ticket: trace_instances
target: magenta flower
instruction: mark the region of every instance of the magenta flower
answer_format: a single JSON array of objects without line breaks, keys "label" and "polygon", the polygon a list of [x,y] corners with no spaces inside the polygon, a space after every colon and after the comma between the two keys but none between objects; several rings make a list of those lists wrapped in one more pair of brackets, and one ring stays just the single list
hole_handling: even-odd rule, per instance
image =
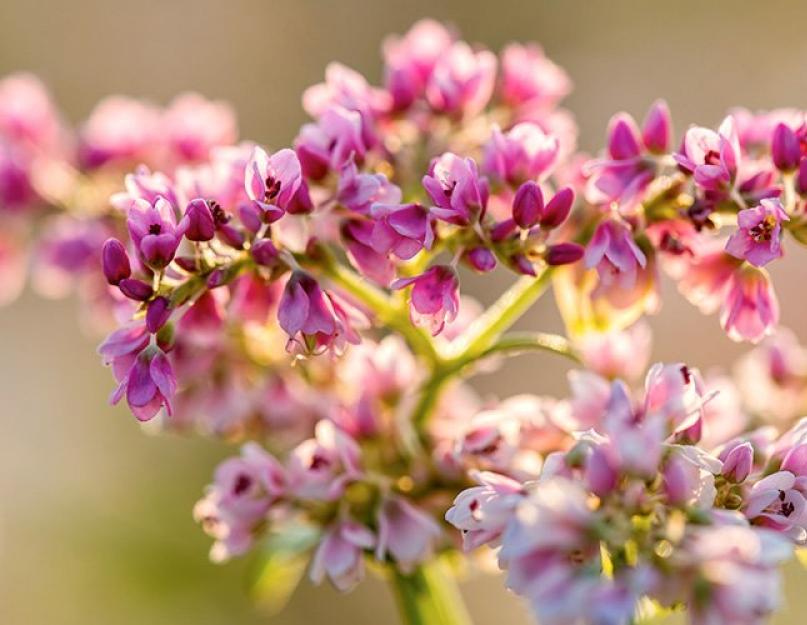
[{"label": "magenta flower", "polygon": [[299,189],[302,181],[302,172],[300,162],[293,150],[283,149],[269,156],[262,148],[256,147],[246,169],[245,185],[248,197],[263,211],[265,222],[270,223],[282,217],[293,198]]},{"label": "magenta flower", "polygon": [[428,209],[418,204],[408,204],[400,205],[379,203],[373,205],[371,209],[371,215],[374,221],[371,238],[371,245],[376,252],[383,254],[391,254],[402,260],[408,260],[412,258],[423,249],[431,249],[434,239],[434,228],[433,219]]},{"label": "magenta flower", "polygon": [[413,285],[410,304],[410,317],[415,325],[426,327],[434,337],[438,335],[446,325],[456,318],[459,310],[459,279],[457,273],[452,267],[445,265],[435,265],[421,275],[409,278],[401,278],[392,283],[390,289],[397,290]]},{"label": "magenta flower", "polygon": [[200,198],[193,200],[187,205],[183,219],[180,222],[184,228],[185,232],[185,236],[188,240],[196,242],[210,241],[214,238],[216,231],[216,224],[208,202]]},{"label": "magenta flower", "polygon": [[[586,197],[592,203],[605,205],[618,202],[623,213],[630,213],[641,200],[645,191],[655,176],[655,165],[645,157],[642,136],[633,118],[624,112],[611,118],[608,129],[608,158],[597,160],[587,163],[586,167],[591,174],[586,187]],[[657,132],[653,130],[650,136],[651,140],[659,140],[652,133]]]},{"label": "magenta flower", "polygon": [[740,163],[741,153],[738,134],[734,118],[729,116],[722,123],[717,132],[701,127],[690,128],[686,133],[681,151],[673,156],[681,169],[694,176],[695,182],[706,191],[727,192],[734,183]]},{"label": "magenta flower", "polygon": [[623,221],[613,218],[608,218],[600,223],[587,247],[584,259],[587,268],[596,268],[602,288],[607,288],[617,283],[621,289],[630,289],[636,284],[639,271],[646,266],[647,260],[645,255],[635,242],[630,227]]},{"label": "magenta flower", "polygon": [[728,480],[734,483],[743,483],[750,473],[753,467],[754,453],[754,449],[750,442],[746,442],[727,448],[720,458],[723,463],[721,474]]},{"label": "magenta flower", "polygon": [[398,569],[405,573],[411,572],[419,564],[429,559],[433,554],[435,542],[443,535],[440,527],[430,515],[410,503],[402,497],[388,496],[383,502],[378,512],[378,540],[376,550],[376,560],[383,561],[388,557],[394,560]]},{"label": "magenta flower", "polygon": [[553,107],[571,91],[571,82],[566,72],[546,57],[542,49],[534,44],[530,45],[510,44],[504,48],[501,55],[502,75],[501,96],[503,101],[510,106],[518,108],[526,106],[532,108],[547,109]]},{"label": "magenta flower", "polygon": [[386,176],[382,174],[359,173],[358,169],[353,159],[349,159],[341,169],[337,189],[336,198],[338,202],[347,208],[361,214],[367,214],[372,204],[379,203],[398,204],[401,199],[401,191],[397,186],[389,182]]},{"label": "magenta flower", "polygon": [[771,153],[772,159],[777,169],[787,172],[792,172],[798,168],[802,155],[802,151],[799,137],[787,124],[779,122],[776,126],[774,130],[771,142]]},{"label": "magenta flower", "polygon": [[512,479],[495,473],[472,471],[471,478],[480,485],[461,491],[455,499],[452,506],[445,514],[446,521],[459,529],[462,533],[464,551],[470,551],[484,544],[494,543],[501,535],[519,503],[525,496],[524,488],[520,483]]},{"label": "magenta flower", "polygon": [[782,222],[790,220],[778,199],[763,199],[758,206],[743,210],[738,213],[738,229],[729,239],[726,245],[726,252],[738,258],[743,259],[756,266],[761,267],[783,255],[781,240],[783,235]]},{"label": "magenta flower", "polygon": [[438,218],[456,225],[467,225],[483,216],[487,205],[488,197],[488,187],[487,180],[479,175],[477,166],[473,159],[460,157],[452,153],[445,153],[432,161],[428,175],[423,177],[422,183],[435,205],[431,212]]},{"label": "magenta flower", "polygon": [[[129,335],[118,337],[113,333],[99,349],[106,362],[113,365],[113,373],[120,384],[110,398],[112,404],[117,404],[125,394],[129,408],[139,421],[149,421],[163,408],[170,417],[172,413],[172,402],[176,392],[177,382],[171,365],[163,351],[155,346],[142,348],[132,360],[134,353],[130,352],[118,356],[114,354],[119,350],[136,345],[136,336]],[[130,342],[121,344],[122,338]],[[130,365],[124,374],[125,364]]]},{"label": "magenta flower", "polygon": [[299,444],[290,454],[286,467],[289,489],[294,496],[300,498],[327,501],[333,501],[341,497],[347,485],[361,476],[361,450],[353,439],[331,421],[323,420],[316,424],[314,437]]},{"label": "magenta flower", "polygon": [[140,259],[146,264],[155,269],[161,269],[165,267],[172,261],[183,236],[186,224],[177,225],[175,210],[166,198],[159,197],[153,205],[145,200],[135,200],[129,208],[127,216],[127,224],[130,236]]},{"label": "magenta flower", "polygon": [[490,100],[494,88],[497,62],[495,55],[488,50],[474,51],[467,43],[459,41],[452,44],[450,48],[441,54],[435,65],[426,87],[426,98],[435,111],[460,117],[474,115],[482,111]]},{"label": "magenta flower", "polygon": [[287,282],[278,310],[278,322],[290,338],[286,348],[291,352],[297,352],[317,354],[333,348],[339,354],[344,348],[346,343],[359,344],[360,338],[353,327],[356,320],[351,307],[338,299],[332,294],[322,290],[316,280],[303,272],[295,271]]},{"label": "magenta flower", "polygon": [[395,276],[395,269],[394,264],[385,251],[379,251],[374,246],[375,241],[373,236],[374,228],[374,222],[356,219],[344,222],[341,229],[342,237],[350,262],[365,276],[382,286],[387,287]]},{"label": "magenta flower", "polygon": [[314,180],[322,179],[330,170],[339,170],[352,156],[358,162],[362,162],[368,149],[363,134],[362,118],[358,112],[349,110],[339,106],[331,106],[323,113],[317,122],[304,125],[294,142],[294,146],[305,176]]},{"label": "magenta flower", "polygon": [[543,179],[551,173],[557,161],[559,150],[558,138],[547,134],[537,124],[522,121],[504,134],[497,126],[493,128],[492,135],[485,147],[482,170],[494,179],[515,186],[527,180]]},{"label": "magenta flower", "polygon": [[61,140],[62,129],[58,111],[45,86],[35,75],[19,72],[7,76],[0,80],[0,136],[21,147],[35,147],[43,149],[51,149],[57,147]]},{"label": "magenta flower", "polygon": [[372,549],[376,543],[375,537],[369,529],[355,521],[349,520],[344,520],[337,522],[326,531],[313,557],[309,574],[313,583],[321,584],[326,575],[339,591],[346,592],[352,589],[364,576],[364,550]]},{"label": "magenta flower", "polygon": [[422,19],[412,26],[403,37],[391,36],[384,41],[383,48],[385,71],[385,85],[392,97],[394,110],[403,110],[409,107],[416,99],[421,97],[427,83],[438,60],[446,53],[455,39],[445,26],[431,19]]},{"label": "magenta flower", "polygon": [[772,332],[779,320],[779,303],[767,274],[761,270],[746,266],[735,271],[720,314],[721,324],[731,340],[757,342]]},{"label": "magenta flower", "polygon": [[797,542],[804,543],[807,539],[807,500],[805,496],[807,485],[803,477],[798,477],[788,470],[782,470],[765,477],[753,485],[746,499],[743,511],[746,517],[753,522],[783,532]]}]

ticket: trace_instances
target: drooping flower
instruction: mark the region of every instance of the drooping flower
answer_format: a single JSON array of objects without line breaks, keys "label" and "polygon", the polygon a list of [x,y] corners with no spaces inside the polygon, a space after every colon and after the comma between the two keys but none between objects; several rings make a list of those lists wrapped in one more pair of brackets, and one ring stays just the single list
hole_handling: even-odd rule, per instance
[{"label": "drooping flower", "polygon": [[339,352],[343,350],[346,343],[358,344],[360,338],[353,328],[348,305],[341,302],[331,293],[323,291],[316,280],[303,272],[297,271],[288,279],[278,310],[278,322],[289,337],[288,350],[293,351],[301,350],[305,353],[319,353],[331,348]]},{"label": "drooping flower", "polygon": [[455,499],[452,506],[446,513],[445,519],[462,532],[463,547],[467,552],[485,544],[493,543],[499,538],[518,505],[526,494],[522,484],[510,478],[495,473],[472,471],[470,476],[480,485],[463,490]]},{"label": "drooping flower", "polygon": [[781,246],[781,241],[783,233],[782,222],[790,220],[778,199],[763,199],[758,206],[743,210],[738,213],[738,229],[729,239],[726,245],[726,251],[735,257],[746,260],[757,267],[761,267],[782,256],[784,252]]},{"label": "drooping flower", "polygon": [[[109,401],[114,405],[125,396],[130,409],[139,421],[149,421],[163,408],[169,416],[173,413],[172,404],[177,388],[177,381],[170,363],[164,352],[156,346],[143,348],[131,363],[131,352],[120,356],[109,356],[114,346],[108,342],[98,349],[104,357],[110,359],[116,379],[120,384]],[[130,361],[130,367],[124,373],[122,365]]]},{"label": "drooping flower", "polygon": [[720,316],[721,324],[731,340],[757,342],[772,332],[779,320],[779,308],[778,301],[767,274],[762,270],[746,266],[735,271]]},{"label": "drooping flower", "polygon": [[355,521],[349,520],[343,520],[336,523],[326,531],[316,550],[312,560],[309,574],[312,581],[316,584],[320,584],[327,576],[336,588],[344,593],[350,590],[364,577],[364,551],[375,547],[375,537],[369,529]]},{"label": "drooping flower", "polygon": [[585,258],[585,263],[588,268],[596,268],[601,285],[605,288],[613,284],[618,283],[621,289],[630,289],[635,285],[640,268],[645,268],[647,261],[646,256],[635,242],[629,226],[621,220],[611,218],[605,220],[600,223],[586,249]]},{"label": "drooping flower", "polygon": [[449,323],[456,318],[459,310],[459,279],[456,272],[452,267],[445,265],[435,265],[419,276],[398,279],[390,285],[393,290],[405,288],[412,285],[412,290],[410,304],[410,315],[414,324],[425,327],[435,336],[441,332],[447,322]]},{"label": "drooping flower", "polygon": [[433,555],[435,544],[442,534],[440,527],[432,517],[403,498],[396,496],[389,496],[382,503],[378,512],[378,539],[375,557],[382,562],[389,556],[403,573],[411,572],[419,564],[427,560]]}]

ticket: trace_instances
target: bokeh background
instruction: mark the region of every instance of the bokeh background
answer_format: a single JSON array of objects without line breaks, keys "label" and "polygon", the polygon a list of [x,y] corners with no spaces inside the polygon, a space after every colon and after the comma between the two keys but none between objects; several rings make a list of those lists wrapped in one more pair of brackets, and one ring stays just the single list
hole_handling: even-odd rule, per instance
[{"label": "bokeh background", "polygon": [[[90,0],[60,1],[0,0],[0,75],[25,68],[42,76],[73,121],[83,118],[98,99],[114,91],[163,101],[188,88],[231,101],[239,112],[242,135],[275,146],[289,142],[305,118],[298,100],[304,88],[320,80],[327,61],[339,60],[362,71],[373,81],[380,79],[379,44],[387,32],[402,32],[419,17],[431,16],[453,22],[469,40],[497,48],[511,40],[537,40],[572,76],[577,87],[566,103],[579,119],[582,148],[597,150],[610,114],[622,108],[640,117],[657,96],[668,99],[679,131],[689,123],[716,124],[728,108],[741,103],[751,108],[807,105],[807,37],[803,37],[807,5],[798,1],[736,2],[549,1],[413,0],[402,2],[327,0]],[[391,597],[381,583],[371,580],[349,597],[302,585],[285,613],[269,619],[250,603],[244,591],[245,561],[216,567],[205,558],[209,542],[194,525],[189,511],[226,448],[213,442],[145,435],[124,410],[105,405],[112,382],[94,354],[96,341],[79,332],[74,302],[45,302],[30,294],[0,313],[0,623],[7,625],[213,625],[344,623],[376,625],[396,622]],[[714,318],[704,319],[665,285],[665,309],[654,321],[656,359],[683,360],[702,368],[727,367],[743,349],[726,340]],[[532,355],[519,359],[502,372],[476,380],[482,393],[565,392],[564,364]],[[465,582],[464,590],[478,625],[530,622],[521,603],[501,589],[501,580],[479,575]],[[807,255],[793,249],[775,271],[785,322],[805,339]],[[781,625],[802,623],[807,602],[800,591],[807,576],[794,565],[787,576],[789,608],[774,620]],[[559,322],[549,302],[542,302],[523,323],[528,327],[558,330]],[[497,287],[486,281],[476,295],[491,300]]]}]

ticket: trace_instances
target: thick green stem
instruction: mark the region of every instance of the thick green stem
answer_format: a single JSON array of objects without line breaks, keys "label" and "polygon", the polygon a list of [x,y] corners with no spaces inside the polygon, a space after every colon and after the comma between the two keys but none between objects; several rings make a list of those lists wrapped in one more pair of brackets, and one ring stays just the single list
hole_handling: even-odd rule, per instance
[{"label": "thick green stem", "polygon": [[448,358],[452,359],[471,356],[483,352],[496,342],[502,334],[510,328],[534,303],[543,294],[550,282],[551,270],[546,268],[541,275],[536,278],[526,276],[522,277],[507,290],[490,308],[471,324],[464,336],[459,339],[452,344]]},{"label": "thick green stem", "polygon": [[418,567],[412,574],[405,575],[397,571],[392,572],[391,582],[403,625],[471,625],[471,621],[456,584],[443,562],[436,560]]}]

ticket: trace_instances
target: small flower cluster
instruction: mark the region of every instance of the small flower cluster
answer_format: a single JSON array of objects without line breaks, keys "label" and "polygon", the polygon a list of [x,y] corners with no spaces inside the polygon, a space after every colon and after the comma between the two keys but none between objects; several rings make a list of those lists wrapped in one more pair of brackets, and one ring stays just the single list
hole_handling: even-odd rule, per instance
[{"label": "small flower cluster", "polygon": [[[324,81],[303,93],[303,107],[311,117],[287,149],[237,142],[236,120],[227,105],[183,94],[164,109],[124,97],[107,98],[75,132],[66,127],[44,88],[29,75],[0,80],[0,226],[0,300],[10,300],[21,287],[25,241],[36,226],[33,283],[47,295],[62,295],[75,286],[92,311],[90,328],[114,327],[98,350],[117,382],[111,401],[125,400],[134,416],[149,426],[196,431],[243,444],[241,454],[222,463],[193,515],[213,539],[212,559],[223,561],[305,528],[311,536],[294,550],[310,560],[310,577],[347,591],[361,579],[369,556],[400,581],[460,545],[449,524],[461,529],[463,547],[495,546],[512,590],[528,599],[542,623],[627,623],[650,604],[687,608],[694,624],[757,624],[778,605],[778,564],[807,539],[807,424],[807,352],[778,322],[778,304],[766,267],[783,255],[785,233],[806,242],[807,126],[800,111],[732,112],[716,131],[692,126],[675,150],[669,109],[659,100],[640,126],[624,112],[610,122],[605,153],[595,159],[576,153],[576,124],[559,103],[572,89],[568,76],[535,45],[510,44],[499,54],[468,44],[442,24],[426,19],[383,44],[383,84],[379,88],[339,62],[327,66]],[[660,267],[676,281],[682,294],[707,313],[717,312],[729,338],[760,343],[737,367],[738,385],[723,373],[703,376],[682,364],[651,366],[641,393],[634,390],[651,356],[649,328],[636,320],[659,309]],[[500,401],[481,401],[463,379],[511,354],[540,349],[573,358],[585,366],[570,373],[570,399],[521,395]],[[508,331],[552,283],[570,337]],[[461,279],[502,269],[518,278],[487,310],[460,291]]]},{"label": "small flower cluster", "polygon": [[643,396],[635,397],[623,380],[592,379],[600,383],[574,384],[575,398],[570,402],[571,423],[589,425],[546,456],[539,476],[525,477],[517,463],[472,473],[477,484],[459,494],[445,518],[461,530],[466,551],[487,543],[498,548],[499,565],[507,571],[507,587],[527,598],[542,623],[630,623],[648,596],[666,608],[686,607],[693,623],[759,623],[780,604],[778,565],[792,555],[793,545],[807,541],[807,450],[804,420],[780,436],[769,426],[721,440],[705,434],[718,419],[708,407],[713,395],[699,373],[680,364],[652,366],[646,377]]}]

